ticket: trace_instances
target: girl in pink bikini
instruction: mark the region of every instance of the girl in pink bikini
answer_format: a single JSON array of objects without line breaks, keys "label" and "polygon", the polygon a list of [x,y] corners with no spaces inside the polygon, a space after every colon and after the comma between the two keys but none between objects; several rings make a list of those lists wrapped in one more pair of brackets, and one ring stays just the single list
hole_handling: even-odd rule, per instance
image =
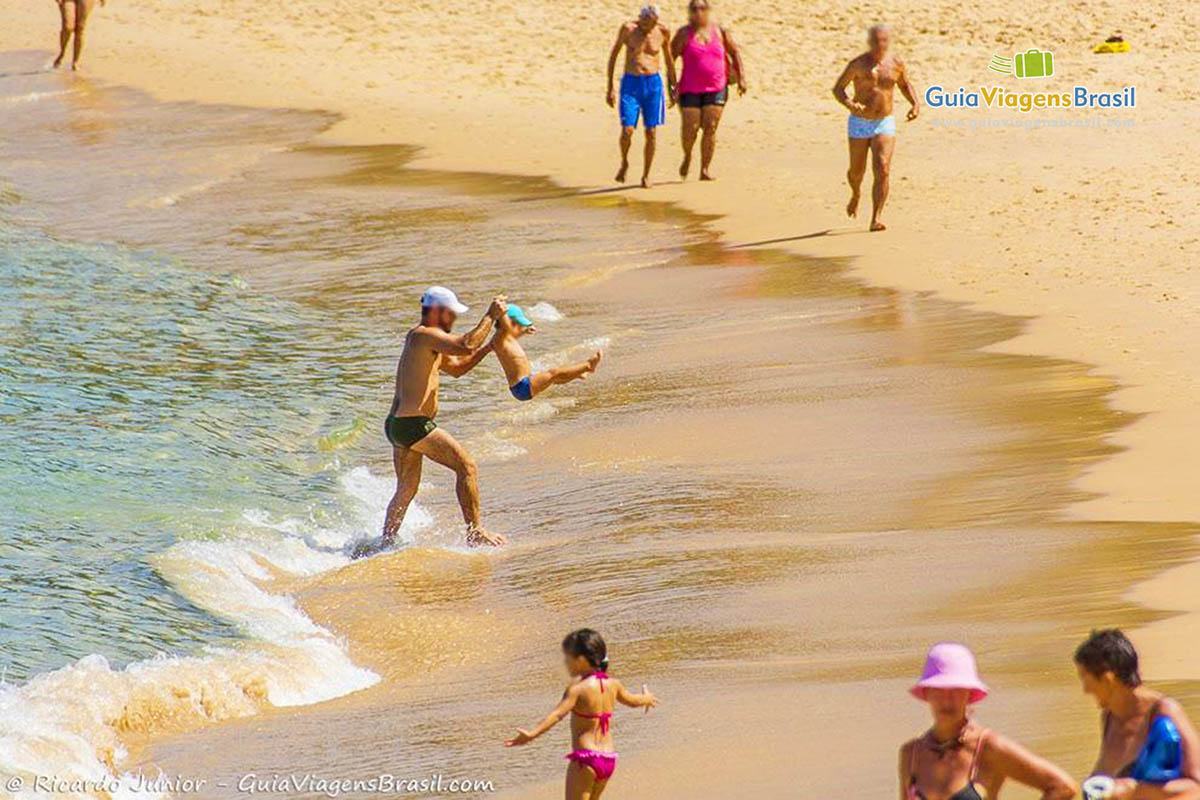
[{"label": "girl in pink bikini", "polygon": [[672,40],[671,59],[682,58],[682,71],[677,90],[677,101],[681,110],[683,159],[679,171],[681,177],[686,178],[690,169],[693,148],[698,132],[702,130],[700,179],[706,181],[714,180],[710,169],[715,150],[717,130],[728,98],[728,85],[735,81],[740,94],[745,94],[746,86],[741,55],[730,31],[712,20],[710,0],[692,0],[688,7],[689,23],[678,30]]},{"label": "girl in pink bikini", "polygon": [[565,667],[571,678],[561,700],[554,710],[532,730],[518,730],[517,736],[504,742],[509,747],[525,745],[548,731],[566,716],[571,714],[572,751],[564,757],[570,762],[567,769],[565,797],[569,800],[598,800],[616,768],[617,754],[614,749],[610,726],[615,704],[645,708],[647,712],[659,702],[643,685],[641,693],[630,693],[619,680],[612,678],[606,673],[608,662],[605,642],[598,632],[588,629],[582,629],[571,633],[563,639],[562,648]]}]

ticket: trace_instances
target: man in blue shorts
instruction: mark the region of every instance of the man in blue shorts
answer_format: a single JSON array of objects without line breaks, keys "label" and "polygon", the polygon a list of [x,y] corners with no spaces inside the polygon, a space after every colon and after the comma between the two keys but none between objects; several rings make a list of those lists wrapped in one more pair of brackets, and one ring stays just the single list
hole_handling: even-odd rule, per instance
[{"label": "man in blue shorts", "polygon": [[656,130],[664,121],[667,101],[674,105],[673,97],[676,78],[673,59],[667,58],[668,85],[665,90],[660,73],[662,53],[669,47],[670,33],[659,21],[658,8],[653,5],[645,5],[640,10],[637,20],[622,24],[610,54],[607,70],[608,83],[607,102],[610,107],[618,107],[618,95],[614,88],[614,71],[621,49],[625,49],[625,70],[620,84],[619,113],[622,128],[620,138],[621,165],[615,179],[623,184],[628,168],[628,153],[640,116],[645,129],[644,167],[641,184],[645,189],[651,186],[649,176],[656,148]]}]

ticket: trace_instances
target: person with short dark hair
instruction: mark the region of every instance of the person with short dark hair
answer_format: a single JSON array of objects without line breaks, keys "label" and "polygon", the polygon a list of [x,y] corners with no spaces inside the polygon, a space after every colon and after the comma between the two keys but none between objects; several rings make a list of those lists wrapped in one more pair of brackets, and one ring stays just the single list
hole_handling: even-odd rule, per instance
[{"label": "person with short dark hair", "polygon": [[1200,738],[1183,709],[1176,701],[1144,686],[1141,678],[1137,651],[1126,635],[1118,629],[1095,630],[1076,650],[1074,657],[1083,691],[1093,696],[1101,709],[1102,730],[1100,752],[1092,774],[1115,778],[1111,800],[1153,800],[1200,794]]}]

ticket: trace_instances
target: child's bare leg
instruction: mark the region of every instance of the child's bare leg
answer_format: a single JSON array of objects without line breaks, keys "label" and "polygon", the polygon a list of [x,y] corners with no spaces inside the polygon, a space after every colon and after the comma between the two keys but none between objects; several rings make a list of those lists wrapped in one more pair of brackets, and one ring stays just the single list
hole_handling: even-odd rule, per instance
[{"label": "child's bare leg", "polygon": [[602,353],[598,351],[590,358],[584,362],[569,366],[555,368],[534,374],[530,378],[531,395],[536,396],[551,385],[568,383],[575,380],[584,379],[591,373],[595,371],[602,357]]},{"label": "child's bare leg", "polygon": [[592,790],[596,784],[594,773],[588,768],[571,761],[567,767],[565,785],[565,800],[590,800],[597,795]]}]

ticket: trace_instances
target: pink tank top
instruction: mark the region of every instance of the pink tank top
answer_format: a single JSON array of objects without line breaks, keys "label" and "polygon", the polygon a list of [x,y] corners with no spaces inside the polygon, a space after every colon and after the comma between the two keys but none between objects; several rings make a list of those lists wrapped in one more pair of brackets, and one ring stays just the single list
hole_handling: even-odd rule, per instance
[{"label": "pink tank top", "polygon": [[709,40],[702,44],[695,40],[695,31],[689,29],[688,38],[682,50],[682,74],[679,85],[679,92],[684,93],[696,93],[717,92],[725,89],[728,83],[726,64],[726,52],[722,35],[718,25],[710,25],[708,32]]}]

